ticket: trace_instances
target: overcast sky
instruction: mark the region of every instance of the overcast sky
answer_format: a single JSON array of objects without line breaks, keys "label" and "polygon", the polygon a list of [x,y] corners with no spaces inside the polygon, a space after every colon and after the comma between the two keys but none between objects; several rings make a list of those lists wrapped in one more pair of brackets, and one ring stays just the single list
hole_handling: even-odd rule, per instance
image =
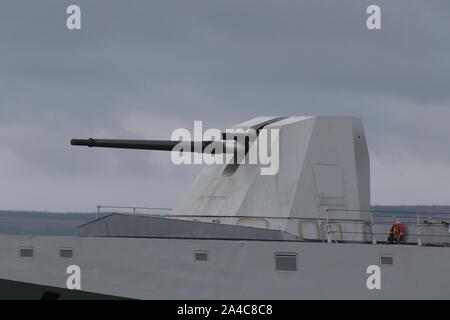
[{"label": "overcast sky", "polygon": [[[173,129],[181,127],[192,128],[194,120],[203,120],[206,127],[225,128],[259,115],[357,115],[363,117],[371,159],[372,204],[450,204],[450,4],[449,0],[435,1],[337,1],[263,0],[57,1],[5,0],[0,2],[0,209],[21,209],[67,211],[93,211],[97,204],[132,205],[173,207],[175,202],[192,183],[200,168],[196,166],[177,166],[171,163],[169,153],[77,148],[68,146],[72,137],[168,139]],[[69,32],[66,27],[66,7],[71,4],[79,4],[82,11],[82,30]],[[369,4],[378,4],[382,11],[382,30],[370,31],[366,28],[366,9]]]}]

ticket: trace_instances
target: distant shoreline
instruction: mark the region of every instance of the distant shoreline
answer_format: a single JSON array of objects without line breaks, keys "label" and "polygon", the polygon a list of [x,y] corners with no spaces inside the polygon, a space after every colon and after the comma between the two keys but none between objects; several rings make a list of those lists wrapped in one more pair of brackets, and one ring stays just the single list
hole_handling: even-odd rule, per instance
[{"label": "distant shoreline", "polygon": [[[96,212],[57,212],[39,211],[17,210],[0,210],[0,234],[33,235],[62,235],[70,236],[77,235],[77,226],[83,224],[96,218]],[[386,215],[393,215],[397,212],[410,212],[433,213],[450,214],[450,205],[441,205],[437,206],[429,205],[420,205],[416,206],[408,205],[374,205],[371,210],[389,211],[385,213],[375,212],[374,216],[382,217]],[[102,212],[101,217],[108,214],[111,212]]]}]

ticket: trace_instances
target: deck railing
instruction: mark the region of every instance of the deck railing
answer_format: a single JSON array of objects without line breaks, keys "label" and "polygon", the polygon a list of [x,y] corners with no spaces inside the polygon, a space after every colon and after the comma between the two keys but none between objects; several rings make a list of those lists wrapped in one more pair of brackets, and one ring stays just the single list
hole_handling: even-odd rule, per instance
[{"label": "deck railing", "polygon": [[[415,243],[420,246],[424,244],[423,239],[431,237],[441,238],[448,241],[442,243],[450,243],[450,213],[446,212],[428,212],[406,211],[370,210],[332,209],[326,209],[327,217],[323,218],[287,217],[274,216],[226,215],[180,214],[171,214],[172,209],[165,207],[116,206],[104,205],[98,205],[96,219],[100,218],[102,212],[108,213],[137,214],[143,214],[156,217],[175,218],[191,218],[195,220],[202,218],[207,218],[215,219],[211,222],[220,222],[220,219],[253,219],[315,221],[322,222],[325,228],[325,233],[324,241],[331,242],[336,241],[335,234],[363,234],[368,235],[367,232],[351,231],[333,230],[332,223],[370,225],[371,229],[370,235],[372,238],[372,243],[375,244],[382,242],[387,242],[387,240],[380,240],[381,236],[388,237],[390,232],[378,231],[374,230],[384,226],[391,226],[394,222],[399,221],[403,222],[407,228],[406,232],[408,237],[416,237],[415,241],[410,243]],[[370,221],[356,219],[338,218],[338,213],[361,212],[371,213],[372,217]],[[422,233],[425,226],[429,231],[433,228],[441,228],[445,226],[448,230],[447,234],[431,233]],[[148,213],[156,211],[166,213]],[[410,227],[414,227],[412,231]],[[439,222],[432,222],[436,220]]]}]

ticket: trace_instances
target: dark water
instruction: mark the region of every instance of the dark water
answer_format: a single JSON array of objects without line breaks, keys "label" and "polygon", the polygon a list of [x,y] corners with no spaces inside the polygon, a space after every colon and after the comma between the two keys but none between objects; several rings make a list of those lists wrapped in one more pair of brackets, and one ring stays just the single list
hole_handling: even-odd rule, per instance
[{"label": "dark water", "polygon": [[[0,234],[42,235],[76,235],[78,226],[96,218],[96,213],[68,213],[46,212],[14,211],[0,211]],[[422,215],[426,217],[428,213],[433,214],[440,213],[444,216],[450,217],[450,206],[373,206],[372,210],[384,212],[374,212],[375,217],[380,218],[397,214],[400,216],[410,216],[413,220],[416,212],[427,213]]]}]

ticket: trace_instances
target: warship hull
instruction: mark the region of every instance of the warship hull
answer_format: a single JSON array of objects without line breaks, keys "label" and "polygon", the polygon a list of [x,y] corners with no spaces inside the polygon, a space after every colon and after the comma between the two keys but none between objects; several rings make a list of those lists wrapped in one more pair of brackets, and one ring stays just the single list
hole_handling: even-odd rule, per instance
[{"label": "warship hull", "polygon": [[[249,164],[241,163],[235,159],[231,162],[205,167],[190,190],[166,217],[136,216],[136,207],[132,209],[132,216],[117,212],[79,226],[79,237],[23,236],[0,236],[0,294],[4,297],[26,291],[39,298],[69,298],[89,295],[138,299],[226,299],[450,299],[450,256],[448,220],[423,218],[417,213],[416,221],[398,221],[389,229],[391,222],[383,222],[376,227],[370,204],[370,161],[361,118],[355,117],[302,116],[279,117],[258,117],[235,126],[242,131],[231,140],[226,134],[221,143],[232,146],[232,154],[242,150],[264,150],[274,158],[273,171],[267,172],[267,163]],[[90,139],[72,139],[72,145],[96,147],[173,151],[176,141]],[[376,242],[388,237],[393,244]],[[264,137],[274,132],[269,144]],[[242,132],[249,132],[249,136],[242,140]],[[213,142],[208,140],[199,143],[206,146]]]},{"label": "warship hull", "polygon": [[[450,279],[447,274],[450,267],[450,248],[407,245],[329,243],[298,241],[221,240],[201,239],[140,238],[29,236],[8,236],[0,236],[0,298],[5,299],[101,299],[120,298],[143,299],[353,299],[450,299]],[[298,258],[297,271],[277,271],[275,256],[281,253],[295,254]],[[80,269],[81,289],[67,290],[67,267],[76,264]],[[367,267],[375,264],[380,267],[380,289],[369,289],[367,285]],[[33,248],[34,257],[20,257],[19,250],[24,247]],[[195,261],[196,250],[209,253],[207,261]],[[60,257],[60,248],[73,248],[72,258]],[[392,257],[389,265],[383,265],[381,258],[387,256]]]}]

